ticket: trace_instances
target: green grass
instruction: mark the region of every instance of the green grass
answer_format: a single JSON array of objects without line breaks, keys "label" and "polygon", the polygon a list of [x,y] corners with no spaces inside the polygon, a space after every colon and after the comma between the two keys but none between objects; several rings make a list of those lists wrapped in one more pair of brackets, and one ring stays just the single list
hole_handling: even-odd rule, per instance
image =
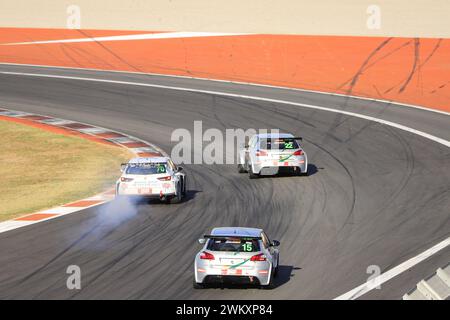
[{"label": "green grass", "polygon": [[30,213],[60,205],[99,193],[107,188],[111,187],[120,174],[120,164],[130,158],[131,154],[125,149],[98,143],[77,137],[61,135],[25,125],[0,120],[0,221],[11,219],[24,214]]}]

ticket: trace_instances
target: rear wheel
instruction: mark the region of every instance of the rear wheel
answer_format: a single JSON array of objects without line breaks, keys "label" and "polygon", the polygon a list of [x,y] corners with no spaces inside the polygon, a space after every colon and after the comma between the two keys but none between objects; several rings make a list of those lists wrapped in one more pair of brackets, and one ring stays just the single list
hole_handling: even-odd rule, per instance
[{"label": "rear wheel", "polygon": [[277,259],[277,264],[276,268],[275,268],[273,273],[273,277],[277,277],[279,270],[279,255]]},{"label": "rear wheel", "polygon": [[196,289],[203,289],[204,287],[205,286],[201,283],[197,283],[195,280],[195,277],[193,280],[193,288]]},{"label": "rear wheel", "polygon": [[251,179],[255,179],[259,177],[259,175],[254,173],[253,170],[252,166],[250,165],[249,164],[249,169],[248,171],[250,180]]},{"label": "rear wheel", "polygon": [[182,198],[182,188],[181,183],[180,181],[177,185],[177,188],[176,195],[170,198],[169,201],[171,204],[176,203],[177,203],[181,202]]}]

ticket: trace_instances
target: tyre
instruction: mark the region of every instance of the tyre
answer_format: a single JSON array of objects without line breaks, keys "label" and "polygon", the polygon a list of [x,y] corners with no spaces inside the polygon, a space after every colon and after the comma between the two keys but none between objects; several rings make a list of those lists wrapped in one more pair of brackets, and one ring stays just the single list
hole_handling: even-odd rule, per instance
[{"label": "tyre", "polygon": [[170,198],[168,202],[171,204],[178,203],[180,203],[182,200],[182,189],[181,182],[177,184],[177,190],[176,195]]},{"label": "tyre", "polygon": [[185,197],[186,195],[186,178],[183,178],[182,181],[182,197]]},{"label": "tyre", "polygon": [[273,273],[273,277],[277,277],[279,270],[279,255],[277,259],[277,264],[276,268],[275,268]]},{"label": "tyre", "polygon": [[253,170],[252,166],[250,165],[249,164],[249,169],[248,171],[250,180],[251,179],[255,179],[259,177],[259,175],[254,173]]},{"label": "tyre", "polygon": [[196,289],[203,289],[204,287],[205,286],[201,283],[197,283],[195,280],[195,277],[193,280],[193,288]]},{"label": "tyre", "polygon": [[248,171],[246,170],[245,170],[244,166],[242,164],[238,164],[238,172],[241,173],[245,173]]}]

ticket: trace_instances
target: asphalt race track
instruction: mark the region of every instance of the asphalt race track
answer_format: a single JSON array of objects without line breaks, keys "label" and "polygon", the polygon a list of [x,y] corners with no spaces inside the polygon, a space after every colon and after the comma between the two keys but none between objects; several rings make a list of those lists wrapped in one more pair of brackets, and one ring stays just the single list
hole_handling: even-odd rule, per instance
[{"label": "asphalt race track", "polygon": [[[278,128],[304,137],[304,146],[310,161],[310,175],[306,177],[279,177],[250,180],[247,175],[238,173],[235,165],[184,165],[189,178],[187,199],[181,204],[140,203],[128,208],[118,208],[112,203],[23,228],[0,234],[0,299],[118,298],[123,299],[332,299],[368,281],[367,266],[378,265],[383,272],[418,254],[449,236],[450,227],[450,148],[414,134],[374,122],[341,114],[282,104],[193,92],[110,83],[36,77],[0,73],[0,107],[54,116],[88,123],[124,132],[156,144],[169,153],[174,143],[169,140],[175,128],[193,129],[193,120],[203,120],[203,128]],[[192,286],[194,254],[200,249],[196,240],[214,226],[252,226],[264,228],[272,238],[280,240],[281,269],[274,290],[229,287],[194,290]],[[160,76],[0,65],[0,71],[38,73],[117,80],[218,91],[292,101],[354,112],[392,121],[450,141],[450,117],[433,112],[390,104],[300,91]],[[450,261],[450,251],[449,247],[360,298],[399,299],[419,281]],[[82,271],[82,290],[68,290],[66,286],[68,265],[79,265]]]}]

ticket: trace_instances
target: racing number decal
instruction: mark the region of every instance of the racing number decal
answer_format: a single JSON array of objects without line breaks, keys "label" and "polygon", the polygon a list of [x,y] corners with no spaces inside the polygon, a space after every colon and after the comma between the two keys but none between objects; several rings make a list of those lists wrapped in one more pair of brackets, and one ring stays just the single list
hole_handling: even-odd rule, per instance
[{"label": "racing number decal", "polygon": [[252,244],[250,243],[245,243],[243,244],[242,244],[244,252],[251,252],[253,251]]},{"label": "racing number decal", "polygon": [[292,141],[290,142],[285,142],[284,145],[285,149],[293,149],[293,143]]},{"label": "racing number decal", "polygon": [[164,165],[158,165],[157,168],[157,173],[164,173],[166,172],[165,167]]}]

